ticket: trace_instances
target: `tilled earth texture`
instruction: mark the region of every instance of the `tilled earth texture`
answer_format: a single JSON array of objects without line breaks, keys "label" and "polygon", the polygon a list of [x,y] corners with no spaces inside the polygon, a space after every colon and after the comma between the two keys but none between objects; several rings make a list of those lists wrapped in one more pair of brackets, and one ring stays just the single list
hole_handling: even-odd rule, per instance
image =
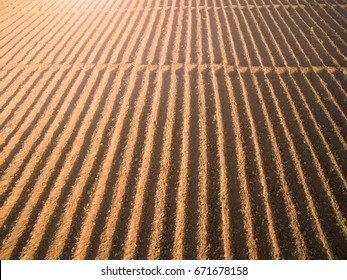
[{"label": "tilled earth texture", "polygon": [[347,40],[347,2],[342,0],[19,0],[0,0],[0,259],[347,259]]}]

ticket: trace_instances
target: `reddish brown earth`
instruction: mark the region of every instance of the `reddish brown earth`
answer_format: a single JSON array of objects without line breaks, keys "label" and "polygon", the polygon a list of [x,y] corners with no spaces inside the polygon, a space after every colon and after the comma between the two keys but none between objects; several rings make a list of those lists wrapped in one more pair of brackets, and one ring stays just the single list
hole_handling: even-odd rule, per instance
[{"label": "reddish brown earth", "polygon": [[1,0],[0,5],[0,259],[338,259],[347,258],[347,84],[346,1],[334,0],[341,14],[325,1],[272,0]]}]

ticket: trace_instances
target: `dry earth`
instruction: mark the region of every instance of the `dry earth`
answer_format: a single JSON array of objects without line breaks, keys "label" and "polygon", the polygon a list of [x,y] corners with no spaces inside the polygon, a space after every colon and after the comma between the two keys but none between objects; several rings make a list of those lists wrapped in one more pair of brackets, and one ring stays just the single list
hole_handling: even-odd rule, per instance
[{"label": "dry earth", "polygon": [[340,259],[347,258],[347,84],[346,1],[256,0],[0,0],[0,259]]}]

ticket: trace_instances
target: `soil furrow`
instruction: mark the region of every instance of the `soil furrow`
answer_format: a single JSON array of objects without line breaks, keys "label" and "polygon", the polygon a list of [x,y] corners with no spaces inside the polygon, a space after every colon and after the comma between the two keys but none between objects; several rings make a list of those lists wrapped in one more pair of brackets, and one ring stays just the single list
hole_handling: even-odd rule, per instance
[{"label": "soil furrow", "polygon": [[[276,168],[278,173],[286,207],[293,236],[295,240],[295,251],[290,252],[291,257],[287,255],[289,252],[282,251],[286,258],[294,258],[303,259],[307,258],[307,250],[301,228],[300,227],[298,219],[298,211],[294,203],[294,198],[290,191],[290,185],[298,185],[299,182],[296,182],[296,176],[291,174],[292,177],[288,176],[289,168],[285,168],[284,163],[287,163],[282,159],[291,156],[284,154],[284,149],[283,145],[287,141],[278,135],[278,124],[272,120],[272,111],[268,109],[262,95],[257,95],[254,92],[249,94],[249,98],[254,99],[256,95],[259,98],[256,102],[260,104],[262,112],[264,116],[269,135],[273,149],[273,156],[276,164]],[[252,90],[257,92],[256,84],[254,82],[251,74],[247,71],[242,78],[249,92]],[[252,84],[253,88],[249,88]],[[289,177],[291,181],[287,181]],[[282,246],[283,242],[280,246]]]},{"label": "soil furrow", "polygon": [[[59,91],[57,95],[52,96],[52,102],[57,105],[51,109],[50,114],[50,118],[47,119],[43,117],[39,123],[31,122],[31,126],[29,126],[21,137],[30,137],[25,141],[29,144],[25,148],[21,150],[22,155],[18,154],[20,160],[20,164],[15,168],[11,166],[7,172],[9,174],[13,173],[13,176],[9,176],[8,181],[7,188],[5,193],[1,195],[1,206],[5,202],[10,192],[15,187],[16,183],[23,174],[26,166],[29,162],[34,160],[33,158],[40,160],[42,155],[45,143],[41,141],[49,139],[54,136],[54,132],[59,124],[59,122],[54,123],[55,117],[54,113],[59,112],[62,105],[67,94],[67,92],[63,90],[59,90],[60,84],[62,81],[62,79],[54,85],[53,90]],[[67,89],[71,88],[73,83],[67,79]],[[51,97],[46,100],[50,101]],[[47,138],[46,133],[48,133],[48,137]],[[38,113],[37,116],[41,116]],[[32,130],[34,126],[36,128]],[[77,76],[75,74],[75,79]]]},{"label": "soil furrow", "polygon": [[50,24],[56,20],[61,20],[62,16],[63,15],[57,14],[52,17],[49,15],[44,18],[42,22],[37,25],[24,34],[18,34],[15,38],[20,37],[16,41],[13,39],[5,44],[1,49],[4,52],[0,53],[0,60],[6,63],[11,61],[21,52],[28,52],[28,46],[30,50],[35,44],[35,40],[39,34],[43,32]]},{"label": "soil furrow", "polygon": [[[291,133],[289,129],[286,121],[290,117],[284,117],[279,104],[280,96],[277,97],[274,93],[279,91],[276,87],[277,83],[270,84],[268,78],[263,76],[258,75],[258,82],[265,80],[266,82],[266,88],[269,92],[272,98],[271,103],[273,102],[270,108],[274,107],[277,113],[277,115],[283,128],[284,134],[290,148],[290,153],[293,159],[293,164],[298,174],[298,179],[300,184],[303,188],[303,194],[301,191],[298,195],[295,189],[292,190],[293,196],[296,197],[296,201],[299,209],[305,209],[308,204],[309,214],[307,218],[303,219],[307,224],[310,220],[310,216],[312,216],[313,224],[315,228],[315,231],[327,255],[327,257],[331,259],[333,257],[330,246],[327,241],[325,234],[322,229],[320,221],[318,217],[316,208],[309,189],[308,182],[307,174],[304,173],[302,165],[300,161],[298,151],[298,142],[299,137],[296,137],[297,141],[295,146],[291,135],[295,135],[295,131]],[[305,212],[299,212],[299,218],[304,215]],[[300,197],[305,197],[306,201],[301,202]],[[313,237],[309,238],[311,242],[314,240]],[[306,228],[309,226],[302,226],[302,228]],[[286,110],[286,113],[289,113],[289,110]]]},{"label": "soil furrow", "polygon": [[330,32],[329,25],[325,24],[320,25],[319,23],[322,21],[321,18],[313,17],[304,9],[298,9],[297,11],[303,21],[305,21],[309,28],[311,32],[314,32],[319,39],[319,43],[323,45],[326,50],[333,56],[338,63],[342,63],[343,66],[346,66],[346,61],[344,49],[343,45],[340,43],[341,39],[337,36],[335,32]]},{"label": "soil furrow", "polygon": [[[55,170],[62,166],[67,152],[71,149],[72,142],[77,132],[78,123],[81,123],[87,111],[87,101],[91,100],[92,94],[87,99],[86,88],[95,81],[94,77],[88,80],[86,74],[79,88],[81,95],[81,106],[76,107],[75,110],[71,110],[74,102],[70,103],[69,108],[67,112],[71,111],[71,121],[63,125],[66,127],[65,131],[60,123],[60,129],[64,131],[57,138],[55,144],[49,151],[51,155],[47,156],[47,150],[42,158],[37,162],[32,158],[34,171],[25,185],[25,189],[30,190],[30,193],[25,194],[24,190],[21,193],[18,189],[19,181],[17,181],[17,186],[3,205],[1,214],[6,215],[9,218],[2,225],[9,229],[8,221],[10,216],[12,221],[16,221],[15,228],[11,232],[12,234],[6,238],[3,248],[2,253],[6,254],[10,253],[9,248],[10,244],[16,243],[27,224],[23,221],[30,221],[30,217],[37,216],[45,200],[49,194],[52,188],[51,180],[55,180],[56,174]],[[25,180],[25,172],[20,179]],[[45,168],[40,167],[45,162]],[[29,163],[26,167],[31,167]],[[66,119],[66,113],[64,119]]]},{"label": "soil furrow", "polygon": [[[111,29],[110,26],[110,22],[113,18],[117,18],[118,14],[115,15],[110,13],[106,13],[106,16],[103,16],[103,13],[97,13],[97,20],[92,21],[95,25],[88,27],[87,32],[85,32],[79,41],[79,43],[75,45],[69,57],[65,57],[62,63],[68,63],[73,64],[80,60],[84,61],[89,58],[88,53],[86,54],[84,53],[88,51],[92,51],[95,47],[96,43],[100,40],[99,38],[105,33],[105,29],[107,30]],[[95,40],[94,36],[98,36],[96,35],[100,35]],[[108,22],[108,16],[111,17]],[[102,24],[106,24],[105,28]],[[100,28],[104,28],[103,30]]]},{"label": "soil furrow", "polygon": [[186,223],[185,218],[186,220],[187,186],[189,181],[188,174],[189,162],[190,158],[189,149],[189,130],[191,101],[190,92],[189,70],[185,67],[183,70],[183,90],[184,94],[183,99],[182,133],[181,142],[182,140],[181,148],[180,152],[181,162],[179,169],[179,174],[177,192],[176,202],[177,204],[176,209],[175,226],[175,230],[173,244],[173,259],[183,259],[185,256],[184,252],[186,237],[185,239]]},{"label": "soil furrow", "polygon": [[168,191],[168,178],[170,162],[172,156],[171,149],[173,140],[173,131],[175,115],[176,102],[174,94],[176,91],[176,75],[175,71],[170,71],[170,84],[168,102],[167,109],[167,117],[165,123],[163,135],[164,142],[162,146],[160,165],[160,171],[158,176],[155,197],[155,207],[153,219],[151,222],[152,223],[151,234],[149,243],[148,248],[148,259],[159,259],[162,248],[160,246],[163,233],[164,219],[165,216],[164,213],[166,203],[166,199]]},{"label": "soil furrow", "polygon": [[[21,96],[17,102],[16,98],[12,109],[11,106],[6,107],[10,110],[4,110],[4,113],[8,114],[0,117],[3,119],[0,126],[0,129],[3,129],[10,120],[11,122],[10,124],[13,129],[9,129],[6,131],[10,134],[5,133],[3,134],[4,138],[4,142],[2,142],[0,147],[4,155],[0,162],[0,170],[5,170],[12,158],[24,144],[23,142],[12,141],[9,146],[5,147],[9,142],[7,137],[16,129],[16,119],[13,119],[14,115],[20,112],[25,112],[28,107],[33,106],[37,100],[37,96],[30,94],[31,91],[36,88],[47,72],[49,73],[48,68],[44,71],[37,72],[30,77],[33,79],[29,79],[27,84],[26,82],[23,87],[25,94]],[[19,113],[17,116],[20,117]]]},{"label": "soil furrow", "polygon": [[[138,133],[139,121],[145,104],[146,94],[150,72],[146,70],[141,80],[141,89],[138,93],[132,90],[138,90],[138,86],[135,82],[136,72],[132,71],[129,81],[130,82],[126,91],[118,117],[112,133],[112,143],[113,151],[107,154],[104,162],[106,170],[102,169],[101,173],[107,176],[100,176],[96,187],[88,206],[89,210],[86,214],[80,232],[78,239],[76,241],[76,246],[73,253],[75,258],[82,258],[86,255],[89,242],[92,235],[93,227],[90,226],[95,220],[101,205],[100,203],[103,199],[103,194],[110,180],[117,180],[112,185],[115,191],[110,194],[112,198],[108,214],[106,218],[104,229],[102,233],[98,257],[103,258],[108,258],[113,252],[113,239],[114,231],[117,225],[121,210],[124,202],[127,183],[130,174],[131,164],[133,160],[135,146],[137,138],[136,135]],[[113,158],[119,147],[120,142],[119,136],[122,131],[125,124],[128,111],[129,102],[135,100],[133,116],[131,118],[130,129],[127,135],[126,145],[120,158]],[[117,177],[113,179],[110,170],[113,166],[115,160],[121,160]],[[117,246],[118,251],[123,249]],[[134,94],[136,99],[132,100]],[[96,208],[94,205],[100,205]]]},{"label": "soil furrow", "polygon": [[4,259],[193,259],[345,259],[347,242],[347,164],[345,160],[347,148],[347,80],[345,0],[324,1],[280,0],[243,1],[231,0],[62,0],[56,1],[2,0],[0,6],[0,256]]},{"label": "soil furrow", "polygon": [[[94,154],[99,150],[95,147],[100,147],[100,142],[94,144],[93,134],[101,136],[102,132],[98,132],[99,128],[102,131],[104,127],[105,119],[107,120],[107,114],[104,110],[110,109],[106,108],[105,104],[112,106],[111,100],[114,99],[109,97],[108,92],[110,88],[110,80],[103,70],[98,74],[103,77],[97,81],[89,91],[94,93],[94,97],[95,103],[91,103],[91,108],[86,115],[75,138],[83,140],[79,145],[73,144],[72,148],[67,155],[62,170],[55,181],[51,183],[53,187],[40,214],[31,232],[34,233],[28,241],[21,254],[21,258],[27,258],[32,259],[35,255],[36,250],[41,242],[43,235],[47,232],[48,222],[52,217],[57,218],[60,216],[58,214],[60,207],[57,207],[52,211],[52,205],[59,205],[63,204],[72,188],[72,184],[79,177],[79,173],[89,173],[92,165],[91,163],[95,156]],[[94,148],[93,152],[89,152],[87,147]],[[83,169],[83,162],[87,165],[86,170]],[[103,116],[96,122],[97,116]]]},{"label": "soil furrow", "polygon": [[135,187],[136,191],[134,198],[134,201],[129,219],[127,236],[124,243],[124,252],[123,259],[133,259],[135,254],[140,221],[143,214],[144,202],[144,198],[148,190],[148,186],[146,187],[150,168],[153,163],[151,159],[152,159],[154,139],[156,135],[157,131],[158,113],[161,100],[161,91],[163,80],[163,74],[159,70],[156,74],[155,82],[154,83],[156,88],[152,89],[154,92],[150,110],[151,113],[147,120],[145,136],[145,145],[141,157],[141,163],[139,169],[139,173]]},{"label": "soil furrow", "polygon": [[[13,29],[3,28],[5,29],[1,30],[1,35],[5,35],[2,37],[0,37],[0,41],[3,41],[6,37],[7,41],[6,42],[5,40],[3,46],[12,40],[17,37],[26,30],[34,28],[31,26],[44,16],[44,14],[42,14],[38,17],[37,17],[36,13],[32,13],[30,18],[27,18],[25,19],[26,23],[24,26],[23,22],[19,22],[19,24],[14,26]],[[59,8],[59,4],[61,9],[63,7],[64,7],[62,3],[58,2],[54,3],[57,4]],[[4,30],[8,31],[6,32],[8,33],[3,34]],[[32,22],[28,20],[32,19],[33,18]],[[67,4],[66,4],[65,7],[69,5]],[[16,10],[16,14],[18,11],[19,10]],[[13,17],[12,19],[12,24],[13,22]],[[10,38],[9,35],[9,34],[11,34]],[[58,7],[53,6],[56,8]],[[36,18],[33,17],[35,17],[36,15]],[[23,28],[21,29],[18,28]],[[19,29],[18,31],[16,30]]]}]

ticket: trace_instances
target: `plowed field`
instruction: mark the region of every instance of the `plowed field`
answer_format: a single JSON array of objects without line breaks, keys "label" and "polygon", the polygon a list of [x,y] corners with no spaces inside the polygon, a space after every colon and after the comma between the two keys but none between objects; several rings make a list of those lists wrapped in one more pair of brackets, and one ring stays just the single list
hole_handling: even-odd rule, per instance
[{"label": "plowed field", "polygon": [[345,0],[96,0],[0,0],[0,259],[340,259],[347,258],[347,25],[347,4]]}]

